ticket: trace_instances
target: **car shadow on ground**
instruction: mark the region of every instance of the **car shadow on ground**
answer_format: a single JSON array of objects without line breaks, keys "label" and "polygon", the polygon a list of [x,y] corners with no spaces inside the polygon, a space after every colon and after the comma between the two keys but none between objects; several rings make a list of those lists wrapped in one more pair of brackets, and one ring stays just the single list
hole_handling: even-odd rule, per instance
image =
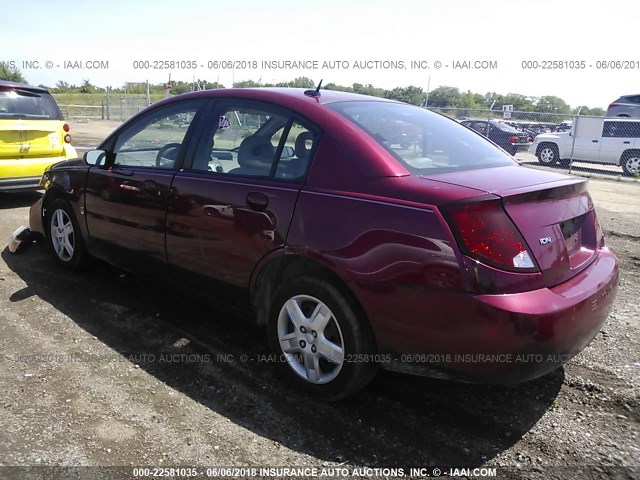
[{"label": "car shadow on ground", "polygon": [[25,191],[23,192],[0,192],[0,210],[17,208],[31,206],[43,195],[37,191]]},{"label": "car shadow on ground", "polygon": [[[455,383],[382,371],[367,389],[347,400],[331,404],[323,404],[293,390],[279,378],[274,364],[260,361],[259,355],[267,353],[264,332],[239,319],[232,312],[212,308],[199,300],[182,296],[171,287],[154,284],[99,263],[92,270],[78,274],[64,271],[37,245],[20,255],[13,255],[5,248],[1,255],[6,263],[28,286],[10,295],[10,301],[15,303],[36,294],[114,351],[124,355],[145,354],[156,361],[139,362],[140,366],[162,382],[243,427],[294,450],[325,461],[372,466],[447,465],[481,465],[510,447],[531,429],[552,405],[563,383],[565,373],[560,369],[540,379],[512,388]],[[180,353],[203,359],[209,354],[209,361],[158,362],[160,356],[167,353]],[[250,360],[242,361],[244,353]]]}]

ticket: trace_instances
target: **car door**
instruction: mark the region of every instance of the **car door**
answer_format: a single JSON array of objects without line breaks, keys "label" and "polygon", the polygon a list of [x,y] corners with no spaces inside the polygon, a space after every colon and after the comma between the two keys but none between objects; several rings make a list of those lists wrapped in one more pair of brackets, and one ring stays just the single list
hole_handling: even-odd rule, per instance
[{"label": "car door", "polygon": [[622,153],[626,150],[633,148],[638,138],[640,138],[640,122],[628,121],[606,121],[603,128],[600,151],[600,161],[609,164],[619,164]]},{"label": "car door", "polygon": [[167,203],[172,180],[183,158],[196,116],[207,103],[203,100],[188,100],[158,107],[124,127],[104,148],[107,153],[105,165],[91,167],[87,177],[85,204],[85,213],[92,251],[95,255],[120,266],[141,272],[166,273],[165,226]]},{"label": "car door", "polygon": [[270,252],[283,247],[299,192],[304,182],[318,136],[317,130],[294,117],[293,113],[268,105],[244,100],[220,102],[206,123],[192,163],[175,175],[167,218],[167,253],[171,274],[204,293],[218,296],[235,303],[244,303],[252,272],[259,261]]},{"label": "car door", "polygon": [[573,145],[573,159],[597,162],[600,158],[601,140],[603,128],[603,119],[599,118],[579,117],[578,118],[569,138],[568,147],[569,156],[571,153],[571,148]]}]

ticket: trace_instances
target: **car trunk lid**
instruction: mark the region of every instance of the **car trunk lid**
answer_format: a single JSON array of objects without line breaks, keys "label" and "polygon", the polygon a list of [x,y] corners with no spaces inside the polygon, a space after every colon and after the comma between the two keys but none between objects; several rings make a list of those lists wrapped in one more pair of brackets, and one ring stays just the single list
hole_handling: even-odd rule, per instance
[{"label": "car trunk lid", "polygon": [[586,189],[587,181],[581,178],[517,166],[442,174],[431,178],[443,182],[478,189],[501,198],[503,207],[522,235],[542,272],[544,284],[549,287],[562,283],[586,268],[597,257],[597,250],[602,238],[602,233],[594,210],[592,201]]},{"label": "car trunk lid", "polygon": [[57,120],[0,119],[0,159],[9,159],[39,157],[58,156],[64,153],[64,138],[63,121]]}]

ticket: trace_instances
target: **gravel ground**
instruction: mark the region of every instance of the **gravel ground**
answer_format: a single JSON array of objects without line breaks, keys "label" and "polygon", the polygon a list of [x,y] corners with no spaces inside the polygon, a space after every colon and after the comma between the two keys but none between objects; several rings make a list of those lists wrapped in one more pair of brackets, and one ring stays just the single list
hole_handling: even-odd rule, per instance
[{"label": "gravel ground", "polygon": [[[640,478],[639,419],[640,366],[638,293],[640,285],[640,188],[639,184],[590,180],[590,188],[610,245],[621,264],[621,282],[615,307],[603,330],[586,350],[562,368],[540,379],[512,388],[463,384],[382,372],[369,388],[352,398],[336,404],[319,404],[293,391],[280,381],[272,365],[259,360],[266,351],[264,334],[230,312],[182,298],[172,290],[100,264],[86,273],[73,274],[60,270],[38,245],[19,256],[2,250],[0,262],[0,458],[0,478],[24,478],[25,472],[5,466],[312,466],[379,467],[383,466],[436,465],[497,467],[497,478]],[[7,238],[15,228],[26,223],[28,208],[37,198],[36,194],[0,195],[0,238]],[[107,478],[131,478],[130,469],[124,469]],[[76,478],[92,478],[96,471],[86,471]]]}]

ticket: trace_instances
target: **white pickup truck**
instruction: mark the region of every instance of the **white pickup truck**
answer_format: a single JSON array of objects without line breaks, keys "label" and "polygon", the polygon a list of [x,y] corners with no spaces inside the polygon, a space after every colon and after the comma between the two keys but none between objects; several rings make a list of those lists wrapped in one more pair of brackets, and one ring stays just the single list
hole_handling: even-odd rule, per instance
[{"label": "white pickup truck", "polygon": [[559,161],[568,164],[571,159],[582,161],[607,164],[620,165],[626,174],[632,176],[640,174],[640,120],[635,119],[578,117],[571,131],[543,134],[538,135],[530,147],[530,152],[537,156],[540,163],[550,165]]}]

